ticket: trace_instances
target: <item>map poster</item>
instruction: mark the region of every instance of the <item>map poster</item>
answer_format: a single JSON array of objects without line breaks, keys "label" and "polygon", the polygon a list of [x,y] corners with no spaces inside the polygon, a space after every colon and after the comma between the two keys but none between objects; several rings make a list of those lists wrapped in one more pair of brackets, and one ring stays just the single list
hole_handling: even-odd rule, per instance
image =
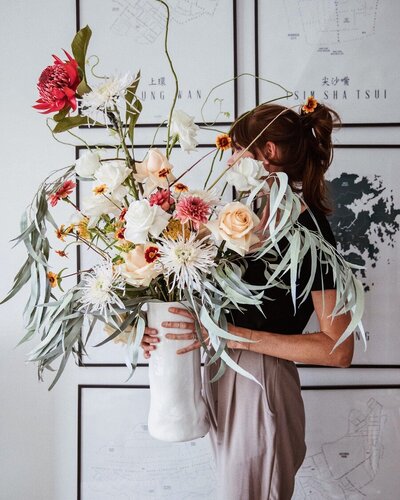
[{"label": "map poster", "polygon": [[[124,335],[120,335],[102,346],[94,347],[107,338],[107,331],[110,335],[114,331],[107,327],[106,333],[104,323],[98,321],[93,328],[86,346],[87,355],[80,353],[80,365],[86,367],[109,366],[107,367],[125,366],[125,348]],[[182,182],[192,188],[202,188],[208,175],[212,161],[215,145],[198,145],[195,151],[189,153],[184,151],[178,145],[173,148],[171,159],[173,167],[173,174],[178,177],[196,163],[192,170],[182,177]],[[77,250],[77,271],[87,271],[102,260],[94,251],[83,245],[78,245]],[[82,208],[84,199],[92,196],[92,190],[97,181],[83,179],[78,181],[77,198],[77,206]],[[230,155],[230,151],[226,151],[219,162],[219,155],[215,162],[208,186],[216,179],[226,166],[227,159]],[[135,146],[136,158],[139,162],[144,159],[149,147],[148,145]],[[109,146],[98,146],[102,158],[108,158],[115,154],[115,150]],[[139,360],[139,367],[148,364],[140,349]],[[76,147],[76,159],[87,150],[83,146]],[[231,192],[228,188],[223,196],[226,201],[230,201]],[[85,321],[83,333],[85,339],[89,330],[89,324]],[[224,183],[217,183],[217,193],[221,192]],[[166,146],[154,144],[163,151]]]},{"label": "map poster", "polygon": [[[352,365],[381,366],[400,367],[400,336],[398,332],[400,321],[400,309],[397,302],[400,290],[400,186],[398,181],[400,164],[400,146],[335,146],[334,159],[326,174],[328,185],[334,201],[334,211],[329,220],[337,242],[338,250],[348,262],[364,266],[364,269],[355,271],[355,275],[361,280],[365,291],[365,310],[362,322],[367,335],[367,350],[364,352],[364,343],[357,331],[355,350]],[[319,327],[314,314],[305,330],[309,332],[316,331]]]},{"label": "map poster", "polygon": [[[168,38],[168,49],[179,83],[176,107],[195,117],[195,123],[230,124],[236,115],[236,80],[228,81],[236,77],[236,43],[235,24],[236,0],[168,0],[170,15]],[[93,70],[95,75],[124,75],[128,72],[134,75],[141,70],[141,78],[137,94],[144,107],[136,126],[156,126],[168,119],[176,88],[174,77],[164,49],[167,10],[164,5],[153,0],[77,0],[77,23],[79,28],[89,25],[93,32],[87,56],[96,55],[101,60]],[[97,80],[89,73],[89,82]],[[94,65],[97,58],[92,58],[90,62]]]},{"label": "map poster", "polygon": [[[337,111],[346,125],[367,124],[400,124],[399,80],[400,76],[400,53],[398,49],[398,27],[400,20],[400,2],[379,0],[283,0],[276,2],[269,0],[257,1],[258,5],[258,36],[256,40],[258,51],[256,62],[259,76],[277,82],[292,92],[294,96],[277,101],[283,105],[290,106],[303,103],[309,95],[314,95],[317,100]],[[258,103],[279,97],[275,87],[260,80],[258,84]]]},{"label": "map poster", "polygon": [[79,439],[78,448],[78,500],[216,500],[216,471],[211,446],[208,436],[190,442],[170,443],[155,439],[148,433],[147,422],[149,407],[149,388],[141,386],[101,386],[79,385],[78,424]]},{"label": "map poster", "polygon": [[400,459],[400,386],[387,386],[329,387],[304,387],[302,391],[306,414],[306,438],[307,450],[305,459],[297,474],[293,500],[361,500],[394,499],[399,497],[400,485],[399,465]]}]

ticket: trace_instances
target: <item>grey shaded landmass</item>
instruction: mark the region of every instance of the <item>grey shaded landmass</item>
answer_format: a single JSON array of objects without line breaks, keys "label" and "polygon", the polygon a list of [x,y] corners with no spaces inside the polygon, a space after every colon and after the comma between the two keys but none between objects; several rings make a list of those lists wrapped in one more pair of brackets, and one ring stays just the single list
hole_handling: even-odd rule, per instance
[{"label": "grey shaded landmass", "polygon": [[[334,213],[329,219],[336,239],[342,253],[349,262],[363,266],[369,265],[375,268],[380,256],[380,249],[383,244],[394,247],[396,234],[399,230],[400,226],[397,218],[400,214],[400,209],[395,207],[393,191],[384,185],[381,176],[377,175],[370,177],[344,173],[339,177],[327,182],[334,204]],[[370,288],[366,281],[366,273],[364,268],[359,271],[365,289],[367,292]]]}]

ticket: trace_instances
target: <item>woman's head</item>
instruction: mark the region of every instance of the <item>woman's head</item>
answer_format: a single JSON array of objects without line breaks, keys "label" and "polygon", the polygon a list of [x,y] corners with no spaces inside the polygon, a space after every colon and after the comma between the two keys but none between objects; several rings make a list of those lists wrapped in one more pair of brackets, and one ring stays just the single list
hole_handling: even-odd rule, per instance
[{"label": "woman's head", "polygon": [[[290,185],[294,191],[303,193],[304,199],[309,206],[328,214],[332,211],[324,176],[333,159],[332,130],[340,126],[340,117],[336,112],[324,105],[320,104],[311,112],[305,114],[303,110],[300,114],[289,108],[276,104],[268,103],[257,107],[251,111],[240,116],[233,125],[229,133],[232,140],[233,149],[246,148],[260,134],[253,144],[249,147],[249,151],[255,158],[264,162],[266,170],[271,171],[282,170],[288,175]],[[271,124],[261,133],[268,123]]]}]

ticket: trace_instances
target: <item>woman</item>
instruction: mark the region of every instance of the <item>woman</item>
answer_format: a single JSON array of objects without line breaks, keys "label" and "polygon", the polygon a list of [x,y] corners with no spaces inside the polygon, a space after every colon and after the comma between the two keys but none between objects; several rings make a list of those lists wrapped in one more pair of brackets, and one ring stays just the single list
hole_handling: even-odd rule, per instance
[{"label": "woman", "polygon": [[[335,317],[333,322],[329,316],[335,305],[336,293],[331,270],[325,275],[321,284],[321,269],[318,265],[311,293],[303,303],[298,299],[295,313],[291,296],[287,289],[278,287],[269,290],[262,306],[264,315],[253,305],[244,312],[234,311],[228,331],[258,342],[252,343],[228,342],[231,357],[264,384],[265,391],[252,381],[228,369],[216,383],[210,383],[218,368],[218,362],[204,369],[205,392],[211,423],[210,433],[218,467],[219,497],[225,500],[289,500],[293,495],[295,475],[305,458],[305,417],[298,372],[295,362],[348,368],[352,360],[354,345],[353,334],[331,353],[332,348],[350,322],[349,314]],[[306,206],[311,210],[325,239],[335,246],[336,242],[326,216],[330,211],[324,175],[332,160],[332,129],[341,122],[336,112],[310,98],[299,114],[292,109],[274,104],[262,105],[238,118],[230,132],[234,153],[227,163],[232,164],[240,155],[249,156],[262,161],[267,172],[283,171],[287,174],[292,190],[300,193],[303,201],[298,222],[312,230],[318,230]],[[265,283],[263,262],[248,259],[248,267],[243,279],[253,284]],[[162,325],[174,329],[194,329],[193,319],[187,311],[179,308],[170,310],[179,315],[176,320]],[[303,261],[296,285],[301,292],[310,275],[310,255]],[[156,347],[157,333],[148,329],[142,344],[146,358]],[[314,309],[320,325],[319,331],[306,335],[302,333]],[[170,339],[193,339],[193,334],[170,333]],[[180,355],[201,346],[196,340],[189,347],[177,351]],[[288,241],[284,239],[278,242],[282,253],[288,250]],[[268,216],[267,207],[261,215],[260,232]],[[242,152],[257,137],[247,152]]]}]

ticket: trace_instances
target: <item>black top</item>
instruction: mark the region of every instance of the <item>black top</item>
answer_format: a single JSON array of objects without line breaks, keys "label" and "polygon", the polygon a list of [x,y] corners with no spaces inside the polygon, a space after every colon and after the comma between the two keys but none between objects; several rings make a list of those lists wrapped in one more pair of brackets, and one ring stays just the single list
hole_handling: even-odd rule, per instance
[{"label": "black top", "polygon": [[[297,305],[295,314],[290,290],[274,287],[268,289],[263,299],[262,309],[266,317],[254,306],[248,306],[245,313],[236,310],[232,311],[231,322],[237,326],[283,334],[299,334],[303,332],[314,310],[311,293],[304,300],[304,296],[296,300]],[[251,260],[247,258],[248,266],[243,278],[247,283],[260,285],[266,282],[264,274],[265,264],[260,260]],[[331,267],[318,261],[314,280],[311,290],[322,290],[321,275],[321,264],[323,277],[324,290],[335,288]],[[314,217],[317,221],[323,237],[336,248],[336,241],[329,222],[324,214],[313,210]],[[310,252],[305,257],[296,283],[297,291],[297,296],[301,294],[310,277]],[[313,231],[318,231],[312,218],[307,210],[300,214],[298,222]],[[282,254],[289,248],[289,241],[284,237],[278,244]],[[288,271],[282,278],[285,284],[290,285],[290,272]],[[320,254],[317,251],[318,259]],[[303,299],[303,303],[299,306]]]}]

